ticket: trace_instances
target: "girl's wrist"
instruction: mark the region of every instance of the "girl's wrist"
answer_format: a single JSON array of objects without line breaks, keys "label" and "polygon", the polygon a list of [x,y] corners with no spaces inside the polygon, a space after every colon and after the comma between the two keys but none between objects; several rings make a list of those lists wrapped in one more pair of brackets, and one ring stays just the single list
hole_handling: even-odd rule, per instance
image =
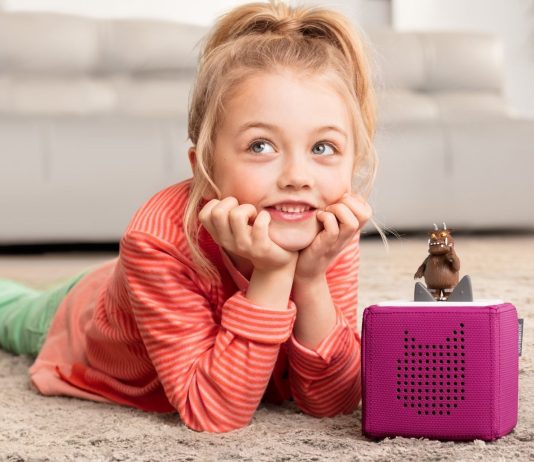
[{"label": "girl's wrist", "polygon": [[289,299],[293,283],[294,273],[294,265],[287,265],[276,269],[263,269],[255,268],[252,273],[246,295],[247,299],[256,304],[275,309],[287,309]]},{"label": "girl's wrist", "polygon": [[310,349],[315,349],[319,344],[332,330],[336,324],[337,316],[335,307],[331,296],[329,287],[325,275],[319,279],[314,281],[308,279],[301,284],[297,284],[293,291],[293,299],[297,307],[297,315],[294,326],[294,334],[298,343]]},{"label": "girl's wrist", "polygon": [[296,285],[305,284],[311,284],[321,282],[326,279],[326,274],[323,272],[315,273],[299,274],[296,270],[294,277],[294,282]]},{"label": "girl's wrist", "polygon": [[298,276],[296,273],[293,280],[292,292],[291,293],[293,298],[297,303],[297,300],[301,301],[302,297],[308,297],[311,293],[309,288],[315,288],[320,287],[323,285],[328,285],[327,279],[325,274],[321,274],[312,276]]}]

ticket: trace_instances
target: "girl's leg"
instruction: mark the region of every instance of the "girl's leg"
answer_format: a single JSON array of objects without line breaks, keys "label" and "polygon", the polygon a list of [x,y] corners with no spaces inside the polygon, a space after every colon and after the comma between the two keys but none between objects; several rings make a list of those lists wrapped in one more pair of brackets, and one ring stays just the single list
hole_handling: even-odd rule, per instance
[{"label": "girl's leg", "polygon": [[87,272],[83,272],[55,287],[43,291],[35,290],[13,281],[0,279],[0,347],[5,350],[16,354],[23,355],[37,356],[44,341],[51,322],[60,303],[68,292]]}]

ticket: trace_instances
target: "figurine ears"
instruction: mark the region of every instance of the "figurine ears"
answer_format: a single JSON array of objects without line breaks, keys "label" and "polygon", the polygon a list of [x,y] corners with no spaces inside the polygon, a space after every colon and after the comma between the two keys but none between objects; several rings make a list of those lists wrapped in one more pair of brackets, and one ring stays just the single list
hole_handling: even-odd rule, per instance
[{"label": "figurine ears", "polygon": [[443,222],[443,228],[440,229],[436,223],[432,224],[434,225],[434,230],[428,232],[428,235],[432,235],[434,232],[441,231],[449,231],[451,234],[454,230],[452,228],[448,228],[445,222]]}]

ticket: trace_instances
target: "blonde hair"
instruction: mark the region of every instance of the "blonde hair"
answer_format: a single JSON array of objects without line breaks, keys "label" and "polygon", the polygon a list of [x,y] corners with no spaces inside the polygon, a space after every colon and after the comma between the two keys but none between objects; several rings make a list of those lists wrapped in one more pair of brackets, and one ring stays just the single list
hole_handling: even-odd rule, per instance
[{"label": "blonde hair", "polygon": [[190,194],[184,217],[184,230],[194,263],[202,274],[210,279],[216,278],[217,272],[213,265],[200,250],[198,240],[201,225],[198,220],[199,207],[205,194],[214,191],[220,199],[220,191],[212,179],[214,163],[213,153],[216,131],[224,117],[224,105],[238,85],[258,71],[289,68],[303,74],[325,77],[330,81],[348,104],[355,135],[355,158],[353,174],[353,181],[357,190],[367,197],[374,181],[378,162],[372,141],[375,130],[375,102],[369,67],[362,40],[350,22],[341,13],[317,7],[291,6],[279,1],[272,0],[268,3],[250,3],[237,7],[220,17],[202,44],[196,81],[190,99],[188,126],[188,136],[195,147],[196,160]]}]

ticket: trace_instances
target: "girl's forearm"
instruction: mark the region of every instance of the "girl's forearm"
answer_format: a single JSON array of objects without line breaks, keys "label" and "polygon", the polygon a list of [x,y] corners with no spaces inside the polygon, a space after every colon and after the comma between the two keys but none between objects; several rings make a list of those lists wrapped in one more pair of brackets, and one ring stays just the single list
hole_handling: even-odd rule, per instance
[{"label": "girl's forearm", "polygon": [[274,270],[264,270],[254,269],[252,273],[246,295],[247,299],[256,304],[268,308],[283,310],[287,309],[293,281],[295,268],[295,264],[293,264]]},{"label": "girl's forearm", "polygon": [[302,281],[295,279],[293,290],[293,299],[297,307],[297,314],[294,329],[294,334],[297,341],[302,345],[313,350],[331,332],[336,323],[336,310],[327,284],[326,275],[317,279]]}]

